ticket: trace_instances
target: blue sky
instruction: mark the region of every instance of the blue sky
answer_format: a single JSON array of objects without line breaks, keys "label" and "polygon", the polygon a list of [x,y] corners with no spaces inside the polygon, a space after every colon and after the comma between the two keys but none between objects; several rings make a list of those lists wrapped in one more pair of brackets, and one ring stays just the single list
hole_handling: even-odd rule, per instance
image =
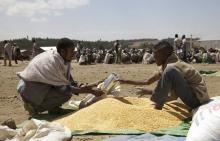
[{"label": "blue sky", "polygon": [[180,35],[184,34],[189,37],[191,33],[195,37],[199,37],[203,40],[211,40],[220,39],[220,0],[0,0],[0,40],[26,37],[27,35],[30,37],[49,37],[53,38],[68,37],[72,39],[87,40],[97,40],[99,39],[106,40],[144,38],[156,38],[160,39],[169,37],[173,37],[176,32]]}]

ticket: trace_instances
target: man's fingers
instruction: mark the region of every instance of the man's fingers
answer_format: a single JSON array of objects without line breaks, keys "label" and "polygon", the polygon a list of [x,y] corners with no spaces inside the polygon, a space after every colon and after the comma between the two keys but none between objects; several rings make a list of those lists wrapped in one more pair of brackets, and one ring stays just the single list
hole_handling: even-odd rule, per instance
[{"label": "man's fingers", "polygon": [[84,85],[85,84],[81,83],[80,82],[79,87],[84,86]]},{"label": "man's fingers", "polygon": [[88,83],[84,84],[85,83],[81,83],[77,86],[81,88],[81,87],[85,87],[89,84]]},{"label": "man's fingers", "polygon": [[138,97],[142,97],[142,96],[146,95],[146,94],[143,87],[135,87],[136,91],[136,95],[137,93]]},{"label": "man's fingers", "polygon": [[96,89],[93,89],[92,92],[92,94],[96,96],[100,96],[104,94],[104,92],[100,90]]}]

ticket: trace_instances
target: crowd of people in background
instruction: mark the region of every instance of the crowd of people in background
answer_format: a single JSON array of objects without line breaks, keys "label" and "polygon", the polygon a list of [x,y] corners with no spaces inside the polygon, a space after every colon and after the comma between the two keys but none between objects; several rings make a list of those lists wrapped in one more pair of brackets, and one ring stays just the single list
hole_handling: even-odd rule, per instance
[{"label": "crowd of people in background", "polygon": [[[79,64],[80,65],[87,65],[96,63],[113,64],[120,64],[141,63],[143,59],[145,53],[145,49],[127,48],[121,49],[120,46],[118,50],[113,49],[106,49],[102,50],[86,48],[83,47],[80,53],[78,50],[76,55],[77,61]],[[151,51],[147,50],[149,53],[150,55],[150,52]],[[148,63],[153,63],[153,61],[152,61]],[[150,57],[145,55],[146,57]],[[152,57],[153,59],[153,56]]]},{"label": "crowd of people in background", "polygon": [[213,48],[206,49],[202,47],[198,48],[194,48],[190,47],[187,43],[186,36],[184,35],[183,34],[181,39],[180,37],[179,39],[178,34],[175,34],[174,43],[174,49],[179,58],[185,62],[190,63],[210,63],[208,64],[215,63],[220,63],[220,49],[216,48],[215,49]]},{"label": "crowd of people in background", "polygon": [[[119,42],[120,41],[116,40],[113,47],[110,49],[99,50],[94,48],[94,49],[83,47],[82,43],[80,42],[77,43],[77,47],[76,49],[77,53],[76,57],[79,64],[80,65],[87,65],[96,63],[113,64],[127,64],[136,63],[151,64],[155,62],[153,54],[151,48],[142,49],[134,48],[123,48]],[[198,48],[194,48],[190,47],[188,43],[187,44],[186,36],[182,34],[182,38],[179,38],[177,33],[175,35],[173,47],[175,52],[182,61],[189,63],[220,63],[220,49],[216,48],[215,49],[211,48],[210,49],[206,49],[202,47]]]},{"label": "crowd of people in background", "polygon": [[[80,65],[87,65],[100,63],[107,64],[130,64],[134,63],[151,64],[155,62],[155,60],[151,48],[140,49],[138,48],[126,48],[122,46],[119,40],[116,40],[113,45],[111,49],[101,49],[85,47],[81,41],[77,41],[75,51],[76,62]],[[220,63],[220,49],[216,48],[212,48],[206,49],[202,47],[198,48],[194,48],[190,47],[185,35],[180,38],[176,33],[173,43],[174,51],[182,61],[189,63]],[[12,65],[11,61],[14,60],[16,65],[19,60],[23,61],[23,57],[20,50],[19,46],[15,43],[10,42],[5,40],[4,43],[4,49],[3,53],[4,59],[4,66],[6,66],[8,60],[8,66]],[[43,52],[43,51],[37,43],[33,37],[32,42],[33,44],[30,59]]]}]

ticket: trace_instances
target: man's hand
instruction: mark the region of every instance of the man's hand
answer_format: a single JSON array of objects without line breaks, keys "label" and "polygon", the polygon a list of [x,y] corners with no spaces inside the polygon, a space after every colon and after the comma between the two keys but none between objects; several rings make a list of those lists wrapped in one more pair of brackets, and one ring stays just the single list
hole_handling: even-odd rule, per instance
[{"label": "man's hand", "polygon": [[78,83],[77,86],[81,88],[82,87],[87,85],[87,82],[86,84],[82,83]]},{"label": "man's hand", "polygon": [[79,88],[83,89],[87,89],[88,90],[92,89],[92,86],[90,86],[86,83],[87,84],[80,85]]},{"label": "man's hand", "polygon": [[88,89],[93,89],[91,88],[96,87],[106,79],[102,79],[96,82],[92,83],[89,83],[91,84],[85,83],[87,84],[80,86],[85,88]]},{"label": "man's hand", "polygon": [[146,80],[127,80],[120,78],[118,80],[121,84],[125,84],[138,85],[149,85],[150,84],[149,80],[144,79]]},{"label": "man's hand", "polygon": [[136,94],[140,95],[137,97],[142,97],[144,95],[152,95],[152,90],[147,88],[139,87],[135,87],[136,91]]},{"label": "man's hand", "polygon": [[154,109],[158,110],[162,110],[163,106],[163,104],[161,104],[155,103]]},{"label": "man's hand", "polygon": [[72,91],[74,94],[85,93],[90,93],[96,96],[100,96],[104,94],[105,93],[101,90],[96,88],[89,87],[91,86],[84,85],[80,87],[71,87]]},{"label": "man's hand", "polygon": [[94,89],[91,89],[91,93],[96,96],[100,96],[104,94],[105,93],[101,90],[96,88],[92,88]]},{"label": "man's hand", "polygon": [[119,78],[118,81],[122,84],[126,82],[127,81],[121,78]]}]

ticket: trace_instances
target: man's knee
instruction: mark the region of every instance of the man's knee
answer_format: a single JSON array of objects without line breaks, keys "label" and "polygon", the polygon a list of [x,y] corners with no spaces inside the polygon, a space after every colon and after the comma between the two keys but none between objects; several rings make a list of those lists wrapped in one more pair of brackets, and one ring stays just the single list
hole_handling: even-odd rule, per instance
[{"label": "man's knee", "polygon": [[67,85],[63,86],[53,87],[51,92],[53,93],[57,93],[63,95],[70,95],[71,93],[71,89],[69,85]]},{"label": "man's knee", "polygon": [[165,72],[167,77],[168,77],[173,80],[179,79],[183,79],[183,77],[179,71],[175,68],[171,66],[170,66],[166,68]]},{"label": "man's knee", "polygon": [[59,107],[66,102],[71,98],[71,94],[63,94],[65,95],[61,95],[58,97],[46,97],[42,103],[35,108],[37,108],[39,112],[47,111],[52,109],[56,107]]},{"label": "man's knee", "polygon": [[70,87],[68,86],[62,86],[64,87],[56,88],[54,90],[49,93],[50,94],[49,99],[52,98],[57,98],[64,102],[68,101],[72,96]]}]

